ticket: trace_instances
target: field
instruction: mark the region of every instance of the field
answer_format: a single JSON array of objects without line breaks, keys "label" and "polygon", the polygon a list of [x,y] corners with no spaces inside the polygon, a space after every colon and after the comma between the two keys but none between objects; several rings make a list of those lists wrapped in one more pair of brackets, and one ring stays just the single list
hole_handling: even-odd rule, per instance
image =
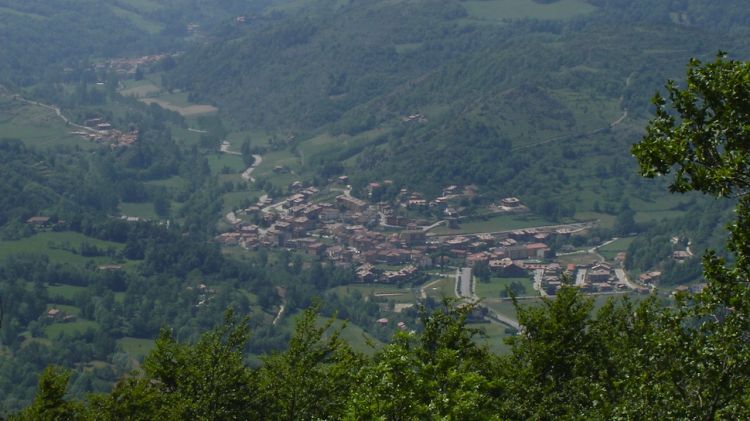
[{"label": "field", "polygon": [[258,192],[237,191],[239,192],[234,192],[226,193],[222,195],[223,205],[223,209],[222,211],[224,215],[228,212],[241,207],[247,202],[251,204],[257,203],[259,195]]},{"label": "field", "polygon": [[507,288],[511,283],[516,282],[520,283],[525,287],[526,291],[523,295],[526,296],[539,294],[533,289],[533,282],[527,277],[523,277],[521,278],[491,278],[490,282],[486,283],[475,281],[475,293],[481,298],[499,298],[501,293],[505,292]]},{"label": "field", "polygon": [[89,260],[99,264],[108,263],[112,260],[107,257],[85,257],[68,250],[80,250],[80,246],[84,242],[102,249],[121,249],[124,245],[117,243],[104,241],[85,236],[74,232],[42,232],[20,240],[8,241],[0,241],[0,262],[10,255],[19,253],[36,254],[43,254],[48,256],[51,262],[64,263],[64,262],[83,265]]},{"label": "field", "polygon": [[69,134],[75,129],[67,126],[52,110],[39,106],[27,104],[5,97],[0,97],[0,137],[21,139],[27,145],[43,148],[47,148],[60,145],[75,146],[86,148],[94,148],[94,144],[76,135]]},{"label": "field", "polygon": [[425,289],[427,296],[439,301],[446,297],[449,298],[455,296],[455,277],[451,276],[450,277],[444,278],[434,283],[428,282],[430,286]]},{"label": "field", "polygon": [[96,322],[84,319],[78,319],[78,321],[66,323],[54,323],[44,328],[45,336],[50,339],[55,338],[62,334],[72,334],[76,332],[84,332],[89,329],[96,329],[100,326]]},{"label": "field", "polygon": [[246,168],[242,156],[230,154],[219,153],[206,156],[212,174],[220,173],[225,169],[232,173],[236,174],[241,172]]},{"label": "field", "polygon": [[582,14],[593,12],[597,8],[582,0],[562,0],[549,4],[541,4],[531,0],[485,0],[483,1],[465,1],[464,5],[471,20],[496,21],[531,18],[532,19],[555,20],[569,19]]},{"label": "field", "polygon": [[164,91],[161,87],[160,75],[154,74],[145,79],[138,81],[126,81],[119,93],[125,96],[132,96],[138,98],[142,103],[149,104],[155,103],[165,109],[177,112],[186,117],[191,117],[215,113],[219,110],[212,105],[202,104],[193,104],[188,101],[188,94],[184,92],[177,92],[169,93]]},{"label": "field", "polygon": [[381,285],[369,284],[349,284],[351,285],[340,286],[330,290],[342,297],[345,295],[350,295],[356,291],[357,291],[364,297],[370,296],[371,294],[377,298],[381,298],[391,300],[397,303],[415,303],[415,296],[411,289],[407,288],[399,288],[394,285],[389,285],[385,284]]},{"label": "field", "polygon": [[174,176],[166,179],[157,180],[153,180],[144,182],[145,185],[164,187],[170,190],[179,190],[188,186],[188,184],[186,180],[178,176]]},{"label": "field", "polygon": [[486,220],[476,220],[469,222],[464,222],[460,224],[458,229],[452,229],[445,226],[440,226],[430,231],[431,234],[438,235],[448,235],[467,234],[487,232],[494,232],[534,227],[555,224],[552,222],[540,217],[528,215],[521,216],[515,215],[500,215],[491,217]]},{"label": "field", "polygon": [[598,249],[599,253],[608,260],[613,260],[616,255],[620,252],[623,252],[627,250],[629,246],[636,237],[628,237],[616,240],[616,241]]},{"label": "field", "polygon": [[150,350],[154,348],[155,344],[154,340],[129,337],[125,337],[117,341],[119,347],[126,353],[132,357],[139,360],[145,356]]},{"label": "field", "polygon": [[121,202],[119,206],[120,211],[123,215],[127,216],[132,217],[144,218],[152,220],[156,220],[160,219],[154,210],[153,203],[149,202],[136,203],[128,202]]},{"label": "field", "polygon": [[48,294],[53,303],[56,297],[61,297],[69,300],[74,299],[76,295],[80,294],[86,291],[88,289],[85,287],[70,285],[49,285],[47,288]]}]

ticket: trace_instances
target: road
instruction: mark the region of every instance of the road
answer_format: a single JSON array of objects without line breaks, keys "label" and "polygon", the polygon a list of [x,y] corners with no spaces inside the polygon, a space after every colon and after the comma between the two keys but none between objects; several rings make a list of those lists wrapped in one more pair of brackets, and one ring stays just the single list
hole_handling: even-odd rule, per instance
[{"label": "road", "polygon": [[470,236],[482,234],[491,234],[493,235],[510,233],[522,229],[526,230],[549,231],[564,228],[569,228],[575,231],[574,232],[595,227],[599,221],[590,221],[588,222],[580,222],[568,224],[550,225],[520,228],[517,229],[488,232],[464,233],[436,234],[428,233],[427,236],[432,237],[452,237],[458,235]]},{"label": "road", "polygon": [[476,300],[476,298],[472,292],[471,281],[472,276],[472,272],[471,268],[458,268],[456,272],[456,293],[457,297],[462,298],[466,298],[472,300]]},{"label": "road", "polygon": [[441,220],[439,221],[434,223],[428,226],[421,228],[423,229],[421,230],[426,232],[438,226],[446,223],[446,220]]},{"label": "road", "polygon": [[278,312],[272,323],[272,325],[274,325],[275,326],[282,316],[285,309],[285,305],[283,304],[281,304]]},{"label": "road", "polygon": [[[472,274],[471,268],[458,268],[456,271],[456,297],[469,299],[473,302],[479,301],[479,297],[474,293]],[[517,321],[505,315],[497,313],[488,307],[482,306],[487,309],[487,318],[492,321],[504,324],[520,331],[521,327]]]},{"label": "road", "polygon": [[93,133],[98,134],[99,131],[89,127],[77,124],[73,122],[63,115],[59,107],[54,106],[45,104],[39,102],[26,99],[18,95],[15,95],[14,98],[26,103],[42,107],[51,110],[61,119],[68,125],[77,128]]},{"label": "road", "polygon": [[534,271],[534,277],[533,288],[537,291],[539,292],[540,296],[545,297],[548,295],[546,291],[542,288],[542,282],[544,274],[544,270],[542,269],[538,269]]},{"label": "road", "polygon": [[242,174],[242,178],[248,181],[255,182],[255,180],[251,175],[254,170],[262,163],[262,156],[258,154],[253,154],[254,161],[252,165],[245,170]]},{"label": "road", "polygon": [[587,272],[588,270],[584,268],[577,270],[575,284],[578,287],[582,287],[586,284],[585,283]]},{"label": "road", "polygon": [[222,141],[220,145],[220,152],[227,154],[240,156],[243,155],[239,152],[234,151],[230,151],[229,149],[231,145],[230,142],[226,141]]},{"label": "road", "polygon": [[630,288],[634,290],[638,289],[643,287],[634,283],[629,280],[626,273],[624,269],[620,268],[616,268],[615,270],[615,274],[618,279],[621,283],[625,284]]},{"label": "road", "polygon": [[421,298],[426,300],[427,298],[427,289],[431,287],[433,285],[442,281],[444,279],[438,279],[436,280],[424,285],[420,288],[420,292]]}]

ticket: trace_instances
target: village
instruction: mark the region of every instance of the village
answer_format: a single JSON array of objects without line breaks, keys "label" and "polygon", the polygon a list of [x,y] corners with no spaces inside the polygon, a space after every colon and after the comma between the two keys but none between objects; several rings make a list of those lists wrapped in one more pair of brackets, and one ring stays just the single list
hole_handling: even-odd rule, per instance
[{"label": "village", "polygon": [[[460,199],[476,196],[476,186],[446,186],[440,197],[428,201],[419,193],[402,189],[393,201],[381,201],[381,190],[394,184],[388,179],[367,185],[367,199],[354,198],[346,175],[333,181],[325,196],[318,187],[306,186],[297,180],[290,187],[290,195],[277,201],[265,196],[257,204],[225,215],[232,228],[216,237],[217,243],[253,250],[260,248],[295,250],[338,265],[355,267],[356,278],[353,282],[368,283],[401,284],[414,281],[428,272],[447,267],[472,268],[482,265],[488,268],[493,277],[532,278],[536,296],[555,295],[566,281],[588,293],[650,292],[659,278],[659,272],[645,274],[636,282],[631,282],[622,268],[625,253],[620,253],[613,262],[600,261],[584,264],[566,264],[558,261],[550,245],[555,237],[577,235],[592,227],[594,223],[579,223],[470,234],[437,234],[430,231],[441,225],[456,227],[462,222]],[[507,197],[488,206],[489,214],[526,214],[530,211],[517,197]],[[411,216],[408,211],[429,208],[443,216],[438,222]],[[339,193],[331,200],[331,191]]]},{"label": "village", "polygon": [[139,132],[135,129],[128,132],[124,132],[115,128],[102,117],[96,117],[85,120],[83,126],[76,126],[82,130],[72,131],[71,134],[83,137],[83,138],[92,142],[107,144],[112,148],[119,148],[132,146],[137,141]]}]

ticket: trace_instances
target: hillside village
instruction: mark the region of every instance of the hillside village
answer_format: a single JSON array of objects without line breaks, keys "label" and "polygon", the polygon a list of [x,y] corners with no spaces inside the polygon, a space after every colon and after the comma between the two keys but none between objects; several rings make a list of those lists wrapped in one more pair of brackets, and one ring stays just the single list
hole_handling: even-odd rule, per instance
[{"label": "hillside village", "polygon": [[[232,227],[214,239],[220,244],[254,250],[261,247],[296,250],[338,265],[355,267],[356,282],[398,284],[415,280],[433,268],[487,266],[493,277],[533,277],[535,289],[539,295],[555,295],[566,279],[588,293],[613,293],[629,291],[648,293],[658,280],[660,272],[644,274],[637,283],[631,282],[621,267],[625,257],[621,252],[613,263],[563,264],[557,260],[550,246],[555,237],[579,234],[592,227],[595,223],[581,223],[472,234],[435,234],[429,231],[441,225],[457,227],[462,220],[460,199],[477,195],[476,186],[446,186],[440,197],[428,201],[419,193],[402,189],[393,201],[380,201],[380,190],[393,184],[389,179],[367,185],[367,200],[352,196],[347,176],[340,176],[324,195],[319,188],[296,182],[291,185],[291,194],[277,201],[264,197],[256,204],[225,216]],[[508,197],[487,207],[491,215],[528,213],[529,209],[516,197]],[[440,221],[429,221],[412,216],[408,211],[428,208],[444,216]],[[331,192],[339,193],[331,201]]]}]

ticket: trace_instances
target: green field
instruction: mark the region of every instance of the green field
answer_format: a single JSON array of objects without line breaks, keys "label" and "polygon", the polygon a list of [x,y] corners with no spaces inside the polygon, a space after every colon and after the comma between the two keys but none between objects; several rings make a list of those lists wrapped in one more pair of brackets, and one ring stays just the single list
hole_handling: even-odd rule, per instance
[{"label": "green field", "polygon": [[498,278],[494,277],[487,283],[479,282],[475,280],[475,290],[477,295],[481,298],[499,298],[501,293],[506,291],[507,287],[513,282],[519,282],[526,288],[526,292],[522,296],[539,295],[533,288],[533,282],[528,277],[516,278]]},{"label": "green field", "polygon": [[576,16],[593,12],[597,8],[582,0],[562,0],[549,4],[543,4],[530,0],[485,0],[481,1],[467,1],[463,3],[471,19],[486,21],[497,21],[529,18],[533,19],[554,20],[569,19]]},{"label": "green field", "polygon": [[78,321],[66,323],[54,323],[44,329],[45,335],[48,338],[52,339],[57,337],[61,334],[65,334],[82,333],[89,329],[96,329],[100,326],[96,322],[84,319],[78,319]]},{"label": "green field", "polygon": [[76,135],[69,134],[76,129],[68,126],[51,110],[40,106],[27,104],[7,97],[0,97],[0,137],[21,139],[26,145],[44,148],[54,147],[59,145],[76,146],[93,149],[96,145]]},{"label": "green field", "polygon": [[487,232],[495,232],[555,224],[552,222],[540,217],[528,215],[518,216],[520,215],[500,215],[491,217],[486,220],[477,220],[461,223],[458,229],[452,229],[446,226],[440,226],[430,231],[430,234],[439,235],[446,235],[451,234],[455,235],[462,234],[469,234]]},{"label": "green field", "polygon": [[215,154],[211,154],[206,157],[210,168],[213,174],[221,173],[225,168],[234,173],[240,173],[247,167],[245,164],[242,156],[229,154],[217,153]]},{"label": "green field", "polygon": [[411,289],[407,288],[399,288],[395,285],[381,284],[349,284],[331,289],[331,291],[336,293],[341,297],[352,294],[354,291],[358,291],[364,298],[374,294],[376,299],[392,300],[396,303],[411,303],[415,302],[415,296]]},{"label": "green field", "polygon": [[126,216],[133,217],[144,218],[152,220],[156,220],[160,219],[156,213],[154,209],[153,203],[149,202],[136,203],[130,202],[120,202],[119,207],[121,214]]},{"label": "green field", "polygon": [[620,252],[626,252],[629,246],[636,237],[627,237],[616,240],[616,241],[598,249],[599,253],[608,260],[613,260],[616,255]]},{"label": "green field", "polygon": [[54,299],[56,297],[61,297],[65,299],[72,300],[78,295],[86,291],[87,289],[86,287],[70,285],[49,285],[47,289],[50,299]]},{"label": "green field", "polygon": [[64,262],[83,265],[88,261],[93,261],[98,264],[108,263],[112,260],[107,257],[85,257],[67,250],[66,249],[80,250],[80,246],[84,242],[102,249],[112,248],[117,249],[121,249],[124,245],[117,243],[104,241],[85,236],[81,234],[73,232],[42,232],[21,240],[7,241],[0,241],[0,262],[10,255],[19,253],[34,254],[42,254],[47,255],[52,262],[62,263]]},{"label": "green field", "polygon": [[187,187],[189,183],[185,179],[178,176],[173,176],[166,179],[157,180],[153,180],[144,182],[145,185],[150,186],[164,187],[171,190],[179,190]]},{"label": "green field", "polygon": [[444,298],[450,298],[455,296],[455,277],[452,276],[447,278],[442,279],[437,283],[426,289],[427,295],[437,300],[441,300]]},{"label": "green field", "polygon": [[132,357],[139,360],[145,356],[150,351],[154,348],[155,344],[154,340],[129,337],[124,337],[117,341],[119,347],[126,353]]},{"label": "green field", "polygon": [[226,193],[222,195],[223,205],[223,215],[230,211],[242,207],[245,202],[249,201],[250,204],[254,204],[257,203],[259,195],[257,192],[238,191],[240,192],[234,192]]},{"label": "green field", "polygon": [[152,34],[156,34],[163,30],[164,26],[155,21],[145,19],[144,17],[137,13],[111,5],[110,6],[113,12],[113,13],[120,17],[129,21],[134,26],[140,30]]}]

